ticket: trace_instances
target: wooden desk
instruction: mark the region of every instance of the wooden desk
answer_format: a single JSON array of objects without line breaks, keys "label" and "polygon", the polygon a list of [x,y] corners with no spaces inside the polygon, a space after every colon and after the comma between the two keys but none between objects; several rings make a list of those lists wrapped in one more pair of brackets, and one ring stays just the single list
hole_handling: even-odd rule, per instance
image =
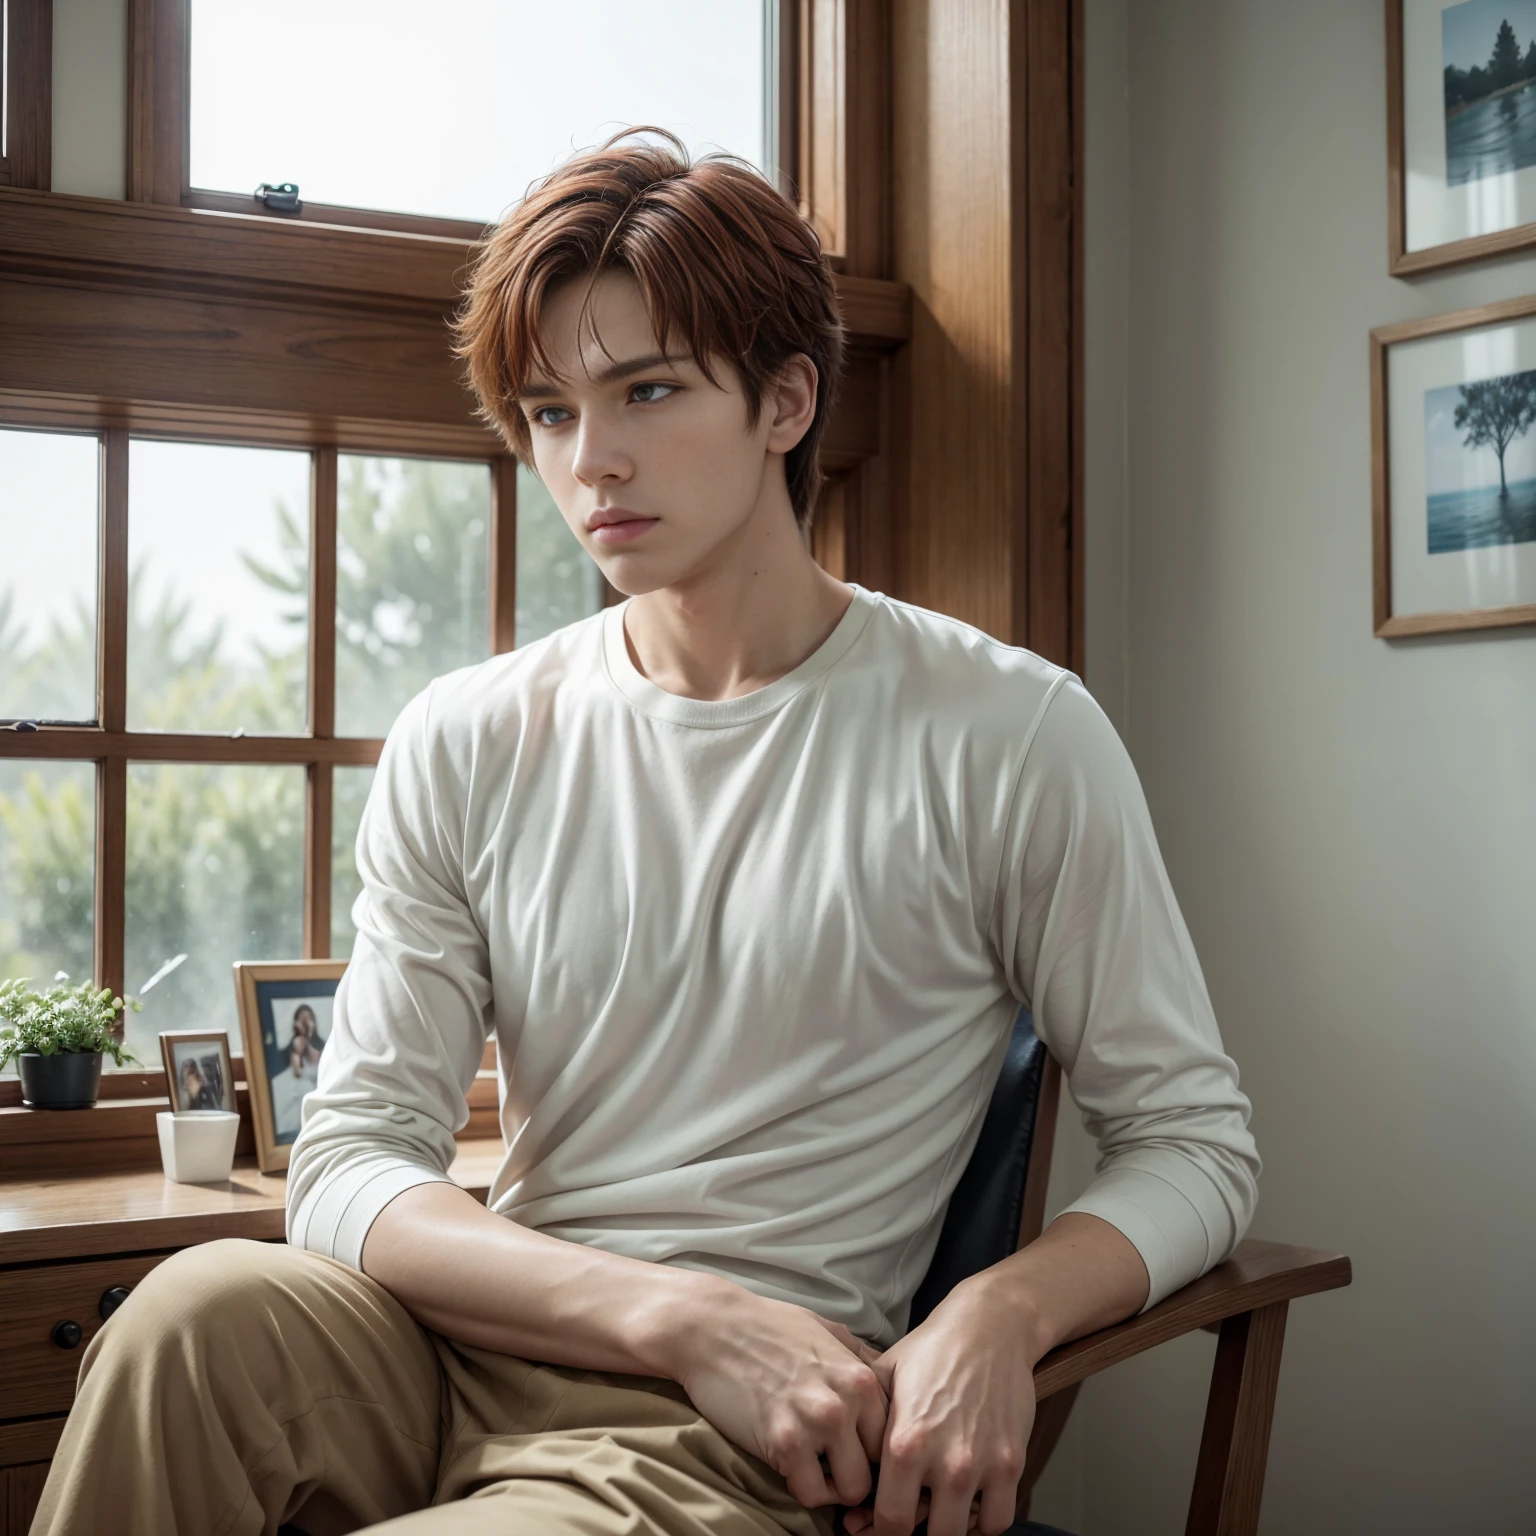
[{"label": "wooden desk", "polygon": [[[286,1176],[259,1173],[252,1158],[237,1158],[230,1180],[216,1185],[173,1184],[157,1169],[47,1177],[0,1177],[0,1536],[26,1536],[73,1395],[82,1351],[102,1324],[102,1299],[117,1287],[130,1289],[151,1269],[182,1247],[225,1237],[283,1241]],[[458,1182],[483,1201],[504,1151],[501,1139],[463,1140],[451,1171]],[[80,1325],[76,1343],[59,1342],[55,1330],[70,1322]]]}]

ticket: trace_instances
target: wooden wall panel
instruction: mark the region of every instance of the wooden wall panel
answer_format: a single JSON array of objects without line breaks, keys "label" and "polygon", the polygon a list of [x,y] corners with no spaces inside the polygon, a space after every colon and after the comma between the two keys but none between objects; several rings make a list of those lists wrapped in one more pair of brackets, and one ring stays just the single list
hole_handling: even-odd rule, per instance
[{"label": "wooden wall panel", "polygon": [[893,0],[893,121],[894,143],[893,276],[912,285],[912,340],[898,360],[898,395],[905,403],[906,472],[897,509],[899,595],[955,616],[1003,638],[1012,638],[1011,554],[1015,528],[1012,262],[1009,173],[1009,5],[998,0]]},{"label": "wooden wall panel", "polygon": [[1061,0],[1026,5],[1014,28],[1014,74],[1025,81],[1022,103],[1015,99],[1014,118],[1024,134],[1014,153],[1023,156],[1015,177],[1022,204],[1022,228],[1015,231],[1016,260],[1023,258],[1014,308],[1026,321],[1020,338],[1026,412],[1023,465],[1028,512],[1027,533],[1013,574],[1013,632],[1026,646],[1068,666],[1080,663],[1075,640],[1078,584],[1074,576],[1076,446],[1073,420],[1081,407],[1075,387],[1063,387],[1072,375],[1077,312],[1074,142],[1078,131],[1072,86],[1072,5]]},{"label": "wooden wall panel", "polygon": [[1080,0],[893,0],[893,277],[910,285],[913,297],[912,341],[896,358],[893,441],[900,445],[894,532],[897,592],[1069,666],[1081,667],[1079,435],[1080,396],[1079,219]]}]

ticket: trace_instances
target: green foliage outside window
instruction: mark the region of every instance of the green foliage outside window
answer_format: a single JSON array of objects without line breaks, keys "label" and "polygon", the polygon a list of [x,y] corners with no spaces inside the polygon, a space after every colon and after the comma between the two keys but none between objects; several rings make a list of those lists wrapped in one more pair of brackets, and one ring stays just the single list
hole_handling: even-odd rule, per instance
[{"label": "green foliage outside window", "polygon": [[[302,770],[289,767],[131,763],[128,788],[125,983],[136,994],[162,966],[173,968],[145,994],[144,1036],[167,1028],[231,1026],[234,1016],[231,962],[298,954],[302,897]],[[483,466],[415,460],[382,461],[342,456],[338,479],[337,734],[383,736],[399,707],[433,677],[488,655],[488,481]],[[88,764],[0,761],[0,976],[66,974],[78,983],[91,977],[95,798]],[[308,513],[278,503],[281,555],[268,566],[247,557],[248,568],[286,599],[294,643],[262,650],[258,664],[238,670],[221,661],[222,625],[197,630],[188,604],[171,593],[129,605],[130,694],[137,718],[151,729],[185,716],[189,696],[213,731],[271,732],[283,703],[305,688],[308,584]],[[519,472],[517,634],[523,644],[595,611],[602,603],[600,578],[536,478]],[[47,640],[32,647],[9,615],[8,593],[0,587],[0,717],[6,712],[5,678],[26,678],[29,699],[77,697],[94,689],[96,638],[93,616],[83,608],[56,617]],[[336,774],[336,880],[333,884],[333,938],[341,955],[350,941],[350,901],[356,890],[351,845],[372,772],[339,768]]]}]

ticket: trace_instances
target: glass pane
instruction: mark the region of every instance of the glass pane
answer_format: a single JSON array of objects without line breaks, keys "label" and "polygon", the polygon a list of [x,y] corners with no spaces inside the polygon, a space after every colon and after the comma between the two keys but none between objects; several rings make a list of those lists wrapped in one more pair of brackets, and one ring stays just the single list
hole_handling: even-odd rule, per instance
[{"label": "glass pane", "polygon": [[519,464],[517,485],[516,644],[524,645],[598,611],[604,604],[605,589],[602,574],[567,526],[547,488],[534,472]]},{"label": "glass pane", "polygon": [[127,722],[130,729],[292,735],[306,729],[311,459],[307,452],[133,440],[129,465],[129,621]]},{"label": "glass pane", "polygon": [[128,1012],[125,1032],[129,1046],[149,1067],[159,1063],[158,1032],[178,1028],[227,1029],[237,1055],[241,1047],[231,966],[235,960],[291,959],[302,955],[304,772],[302,767],[183,764],[129,764],[127,785],[125,972],[126,991],[144,1001],[142,1013]]},{"label": "glass pane", "polygon": [[351,910],[362,887],[356,862],[356,842],[362,812],[376,772],[374,767],[337,766],[334,770],[332,840],[331,955],[336,958],[350,958],[354,945],[356,932]]},{"label": "glass pane", "polygon": [[400,708],[435,676],[489,656],[490,469],[488,464],[343,455],[338,459],[338,519],[336,732],[344,736],[384,737]]},{"label": "glass pane", "polygon": [[490,222],[576,148],[595,144],[622,127],[641,124],[670,128],[693,148],[724,148],[764,167],[765,0],[560,0],[438,0],[429,11],[409,0],[192,0],[190,26],[190,167],[193,186],[250,195],[259,183],[297,182],[303,200]]},{"label": "glass pane", "polygon": [[0,760],[0,978],[27,977],[40,989],[52,984],[60,970],[74,983],[92,980],[94,925],[93,881],[95,847],[94,764],[77,762]]},{"label": "glass pane", "polygon": [[96,718],[99,444],[95,437],[0,430],[0,718],[90,722]]}]

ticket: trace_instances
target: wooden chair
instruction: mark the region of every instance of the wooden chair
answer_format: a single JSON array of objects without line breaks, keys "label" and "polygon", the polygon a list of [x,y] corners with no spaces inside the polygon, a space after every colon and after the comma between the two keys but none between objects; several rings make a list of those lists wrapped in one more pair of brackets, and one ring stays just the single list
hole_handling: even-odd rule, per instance
[{"label": "wooden chair", "polygon": [[[1045,1356],[1034,1373],[1039,1406],[1020,1494],[1019,1517],[1009,1536],[1066,1536],[1027,1520],[1029,1492],[1059,1438],[1080,1384],[1089,1376],[1165,1341],[1200,1328],[1219,1335],[1185,1536],[1255,1536],[1288,1306],[1294,1298],[1349,1285],[1352,1270],[1347,1256],[1247,1239],[1229,1260],[1139,1316],[1066,1345]],[[1041,1233],[1060,1088],[1060,1071],[1035,1036],[1029,1012],[1021,1009],[975,1150],[951,1200],[931,1265],[913,1300],[910,1327],[920,1323],[957,1282],[1003,1259]]]}]

